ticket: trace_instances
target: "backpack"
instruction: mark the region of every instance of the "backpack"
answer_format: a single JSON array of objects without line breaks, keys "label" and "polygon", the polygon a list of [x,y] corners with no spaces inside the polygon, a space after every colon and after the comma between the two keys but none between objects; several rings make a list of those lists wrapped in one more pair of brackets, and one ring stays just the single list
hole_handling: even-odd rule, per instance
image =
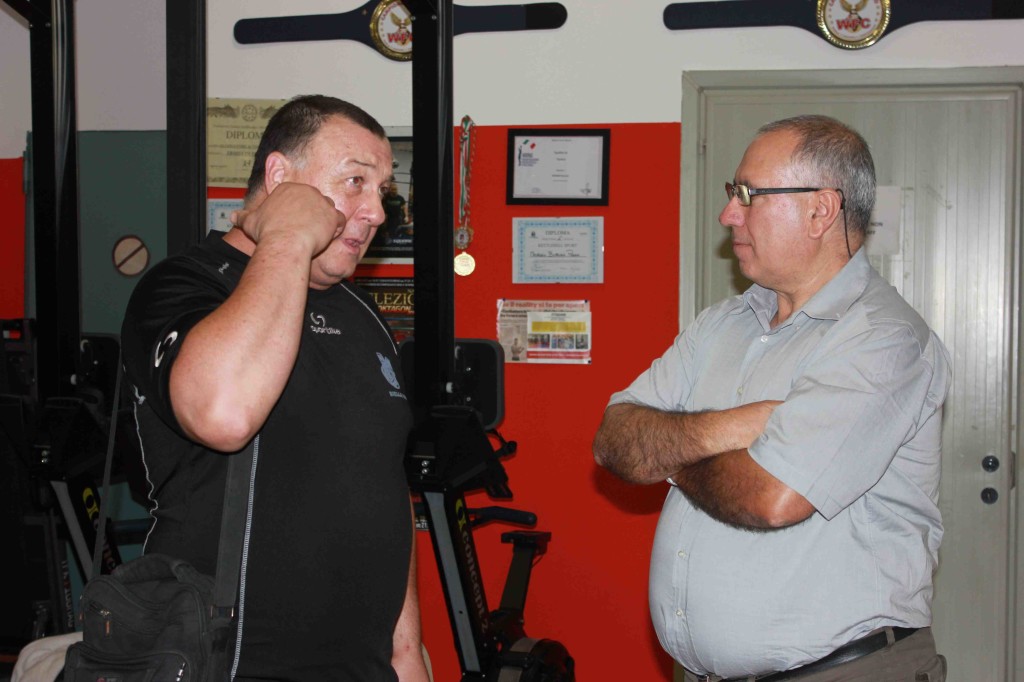
[{"label": "backpack", "polygon": [[199,572],[187,562],[159,554],[149,554],[119,566],[110,574],[95,577],[84,586],[81,601],[83,641],[70,646],[67,652],[63,680],[67,682],[224,682],[229,681],[230,660],[236,628],[231,609],[218,613],[214,606],[214,579]]}]

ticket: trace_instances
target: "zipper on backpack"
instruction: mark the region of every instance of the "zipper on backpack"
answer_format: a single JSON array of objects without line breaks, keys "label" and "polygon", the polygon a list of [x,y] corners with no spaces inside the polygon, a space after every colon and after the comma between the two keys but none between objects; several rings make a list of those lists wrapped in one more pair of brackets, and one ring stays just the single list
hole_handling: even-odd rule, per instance
[{"label": "zipper on backpack", "polygon": [[111,636],[112,622],[110,617],[112,612],[106,609],[100,609],[98,612],[103,619],[104,627],[104,636]]}]

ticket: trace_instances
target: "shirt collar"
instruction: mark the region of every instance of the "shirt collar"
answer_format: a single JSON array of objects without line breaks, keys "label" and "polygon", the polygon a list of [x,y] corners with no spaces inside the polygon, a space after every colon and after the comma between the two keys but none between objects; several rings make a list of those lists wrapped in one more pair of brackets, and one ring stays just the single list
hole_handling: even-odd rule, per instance
[{"label": "shirt collar", "polygon": [[[867,258],[865,249],[861,248],[845,266],[830,280],[800,309],[791,316],[790,320],[794,319],[801,312],[808,317],[816,319],[839,319],[860,297],[868,285],[872,268]],[[744,301],[760,319],[770,320],[777,310],[777,294],[772,290],[753,284],[743,295]]]}]

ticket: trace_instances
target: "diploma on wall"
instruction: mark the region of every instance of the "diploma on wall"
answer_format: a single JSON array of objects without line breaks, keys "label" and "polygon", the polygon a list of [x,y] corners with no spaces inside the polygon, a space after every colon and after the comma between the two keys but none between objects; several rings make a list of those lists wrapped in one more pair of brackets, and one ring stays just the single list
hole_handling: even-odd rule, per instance
[{"label": "diploma on wall", "polygon": [[253,158],[269,119],[286,100],[282,99],[265,100],[209,98],[207,102],[207,185],[212,186],[245,188],[252,169]]},{"label": "diploma on wall", "polygon": [[603,283],[603,217],[577,217],[573,218],[513,218],[513,283]]}]

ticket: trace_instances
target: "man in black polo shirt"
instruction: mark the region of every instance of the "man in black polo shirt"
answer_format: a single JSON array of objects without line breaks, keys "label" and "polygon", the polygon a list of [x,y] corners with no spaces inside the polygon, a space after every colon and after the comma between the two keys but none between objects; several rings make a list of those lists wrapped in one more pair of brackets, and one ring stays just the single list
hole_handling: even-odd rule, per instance
[{"label": "man in black polo shirt", "polygon": [[227,458],[259,436],[241,587],[236,679],[426,682],[427,672],[421,650],[409,494],[402,464],[411,417],[393,340],[371,299],[348,282],[385,215],[381,200],[390,183],[392,155],[384,129],[360,108],[331,97],[311,96],[293,99],[270,120],[256,155],[244,209],[233,216],[234,228],[156,266],[141,280],[129,304],[122,332],[127,375],[135,389],[136,417],[151,489],[153,525],[144,550],[183,558],[205,573],[214,574]]}]

